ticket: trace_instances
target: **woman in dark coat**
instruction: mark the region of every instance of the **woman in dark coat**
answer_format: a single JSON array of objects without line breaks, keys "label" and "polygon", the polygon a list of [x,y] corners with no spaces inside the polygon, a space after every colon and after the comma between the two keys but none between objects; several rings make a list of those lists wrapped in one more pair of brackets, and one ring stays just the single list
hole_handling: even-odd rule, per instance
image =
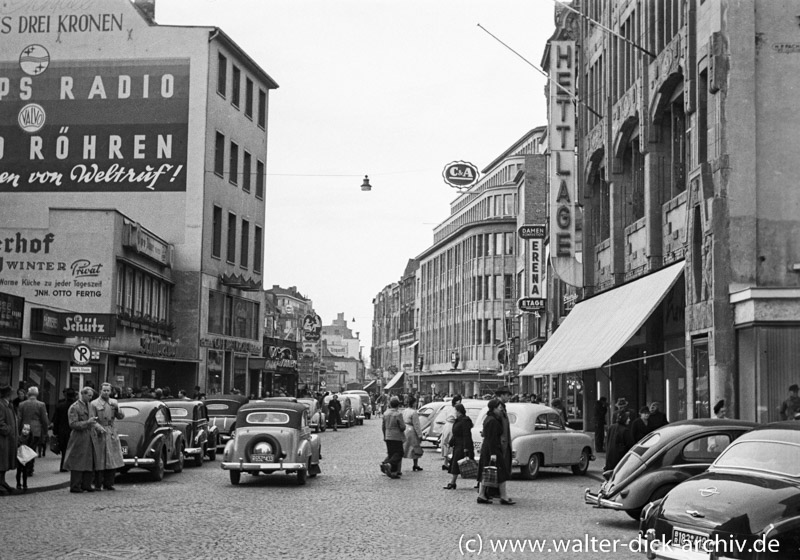
[{"label": "woman in dark coat", "polygon": [[603,470],[613,470],[623,457],[633,446],[635,442],[629,426],[630,422],[630,416],[626,410],[618,415],[617,422],[610,427],[607,438],[606,453],[606,464]]},{"label": "woman in dark coat", "polygon": [[484,420],[482,431],[483,438],[478,473],[478,479],[481,483],[477,502],[481,504],[491,504],[492,500],[487,497],[487,487],[483,482],[483,476],[485,468],[493,464],[497,469],[497,477],[500,496],[500,503],[504,505],[512,505],[516,502],[508,498],[506,490],[506,482],[510,468],[506,465],[501,440],[503,433],[503,425],[499,408],[501,400],[495,398],[488,402],[488,412]]},{"label": "woman in dark coat", "polygon": [[460,472],[458,461],[466,457],[474,460],[474,445],[471,433],[473,426],[471,419],[466,414],[465,408],[462,403],[457,403],[454,408],[456,413],[456,419],[453,425],[451,437],[449,443],[452,449],[453,454],[448,471],[452,476],[451,480],[443,489],[456,489],[456,481]]}]

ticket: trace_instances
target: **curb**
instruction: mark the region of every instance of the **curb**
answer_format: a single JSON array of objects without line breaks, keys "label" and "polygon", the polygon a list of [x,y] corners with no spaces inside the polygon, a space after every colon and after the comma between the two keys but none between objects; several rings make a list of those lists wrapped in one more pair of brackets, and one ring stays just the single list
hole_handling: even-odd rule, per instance
[{"label": "curb", "polygon": [[60,483],[46,486],[33,487],[29,487],[26,492],[19,491],[12,486],[15,490],[14,494],[3,496],[4,498],[11,497],[20,497],[36,493],[68,488],[71,483],[68,481]]}]

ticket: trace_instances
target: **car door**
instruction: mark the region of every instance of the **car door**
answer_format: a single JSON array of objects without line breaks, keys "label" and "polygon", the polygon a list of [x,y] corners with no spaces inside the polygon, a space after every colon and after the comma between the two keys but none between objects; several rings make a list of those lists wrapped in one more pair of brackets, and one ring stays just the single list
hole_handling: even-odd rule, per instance
[{"label": "car door", "polygon": [[[548,427],[548,417],[547,413],[540,413],[536,418],[534,429],[534,445],[532,451],[538,452],[543,455],[545,464],[549,464],[553,463],[553,445],[552,434]],[[528,457],[522,457],[518,459],[522,462],[527,462]]]},{"label": "car door", "polygon": [[547,416],[548,433],[550,437],[552,445],[552,464],[567,464],[573,462],[574,450],[574,443],[567,432],[560,414],[551,411]]}]

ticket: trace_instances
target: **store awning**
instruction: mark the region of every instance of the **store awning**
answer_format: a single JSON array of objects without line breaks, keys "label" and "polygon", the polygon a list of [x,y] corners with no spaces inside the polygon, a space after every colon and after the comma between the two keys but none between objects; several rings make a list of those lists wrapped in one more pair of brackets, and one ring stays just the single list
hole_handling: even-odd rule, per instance
[{"label": "store awning", "polygon": [[376,380],[373,380],[371,381],[365,385],[364,384],[363,390],[367,390],[375,386],[377,382]]},{"label": "store awning", "polygon": [[402,379],[405,372],[398,372],[387,384],[384,388],[384,390],[390,390],[388,389],[398,388],[398,386],[402,387]]},{"label": "store awning", "polygon": [[578,303],[533,359],[521,372],[521,376],[547,375],[553,373],[566,373],[600,368],[621,348],[625,345],[642,326],[680,277],[685,263],[679,262],[651,274]]}]

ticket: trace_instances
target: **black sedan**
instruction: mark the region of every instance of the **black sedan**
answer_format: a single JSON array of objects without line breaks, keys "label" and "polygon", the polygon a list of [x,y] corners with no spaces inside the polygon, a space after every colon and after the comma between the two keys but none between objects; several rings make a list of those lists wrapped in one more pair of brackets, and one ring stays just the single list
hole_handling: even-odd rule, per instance
[{"label": "black sedan", "polygon": [[662,499],[651,504],[644,509],[640,523],[640,533],[646,541],[648,558],[693,559],[779,560],[800,558],[800,422],[792,421],[761,426],[741,436],[724,451],[706,472],[679,485]]},{"label": "black sedan", "polygon": [[228,394],[212,395],[205,400],[206,408],[208,412],[211,424],[217,427],[218,431],[217,448],[218,452],[222,451],[226,443],[230,440],[235,429],[236,420],[238,409],[249,401],[248,397],[242,395]]},{"label": "black sedan", "polygon": [[759,425],[751,422],[725,419],[696,419],[676,422],[658,429],[644,437],[625,455],[613,471],[604,472],[606,480],[596,493],[587,488],[584,493],[585,503],[601,508],[624,511],[631,517],[638,520],[643,507],[653,501],[663,497],[674,487],[693,476],[703,473],[731,442]]},{"label": "black sedan", "polygon": [[216,456],[218,433],[218,428],[210,423],[208,413],[204,402],[199,400],[179,399],[164,400],[169,408],[173,422],[183,433],[185,445],[184,455],[193,460],[196,466],[202,466],[205,455],[213,462]]},{"label": "black sedan", "polygon": [[163,480],[165,468],[176,472],[183,471],[185,443],[182,432],[173,424],[169,408],[162,401],[151,399],[127,399],[119,401],[119,407],[126,417],[115,422],[122,448],[124,465],[122,473],[134,468],[150,470],[153,480],[158,481]]}]

